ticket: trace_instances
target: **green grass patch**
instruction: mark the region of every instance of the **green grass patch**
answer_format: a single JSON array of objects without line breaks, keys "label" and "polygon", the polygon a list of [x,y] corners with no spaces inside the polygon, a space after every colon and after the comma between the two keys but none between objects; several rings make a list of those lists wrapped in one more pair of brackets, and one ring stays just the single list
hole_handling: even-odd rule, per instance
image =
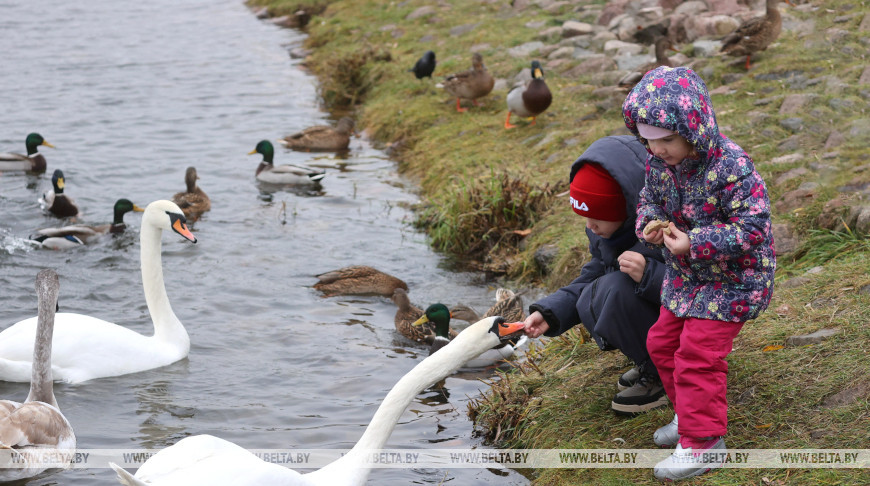
[{"label": "green grass patch", "polygon": [[[568,20],[595,21],[594,14],[573,12],[578,3],[548,14],[532,2],[520,11],[507,2],[334,0],[308,24],[306,46],[314,50],[307,63],[322,83],[320,91],[326,109],[351,111],[370,139],[391,151],[403,173],[419,182],[423,198],[417,224],[428,232],[434,246],[463,259],[502,260],[495,268],[520,284],[555,289],[571,281],[588,258],[583,218],[577,218],[565,202],[570,165],[596,138],[625,132],[620,109],[624,94],[600,91],[612,76],[590,73],[573,77],[566,74],[577,62],[550,69],[544,56],[512,57],[508,49],[536,40],[539,32]],[[741,59],[712,57],[692,60],[711,90],[723,88],[712,100],[722,131],[749,152],[766,181],[773,204],[796,188],[811,186],[817,195],[801,208],[773,214],[774,222],[790,223],[803,238],[796,253],[778,258],[777,283],[770,308],[742,331],[729,358],[730,447],[742,448],[865,448],[870,431],[870,413],[866,392],[836,405],[834,397],[867,387],[870,303],[867,237],[843,226],[834,232],[818,229],[817,220],[825,203],[841,194],[843,186],[870,181],[870,171],[855,170],[867,164],[867,141],[851,134],[867,117],[868,86],[856,83],[865,68],[868,33],[858,30],[870,7],[866,2],[832,0],[798,8],[780,5],[789,22],[803,27],[783,33],[777,43],[754,58],[752,71],[744,72]],[[631,364],[618,353],[603,353],[572,331],[536,350],[526,365],[493,381],[492,391],[471,406],[479,432],[499,447],[544,448],[650,447],[653,430],[671,419],[670,411],[656,411],[630,420],[615,416],[609,409],[617,377]],[[535,124],[504,130],[506,88],[534,57],[543,61],[554,102]],[[691,484],[867,484],[866,470],[727,469],[696,479]],[[480,52],[490,72],[505,83],[463,114],[455,112],[455,100],[434,85],[446,75],[469,68],[472,50]],[[535,485],[655,483],[647,470],[563,470],[533,471]],[[817,345],[765,351],[766,346],[785,344],[788,337],[825,328],[839,328],[837,335]],[[407,69],[429,48],[436,52],[438,63],[433,79],[416,80]],[[301,4],[321,4],[315,1],[251,0],[255,5],[269,5],[271,14],[292,13]],[[808,98],[797,114],[779,113],[783,98],[800,93]],[[545,245],[558,248],[553,266],[538,269],[534,254]],[[834,130],[847,137],[842,145],[825,149],[825,142]],[[803,118],[803,128],[792,133],[781,121],[795,117]],[[800,152],[805,156],[800,162],[773,163],[780,156]],[[781,283],[800,275],[806,283],[789,289]],[[423,6],[432,12],[414,19],[407,17]],[[805,172],[780,182],[797,168]],[[812,267],[823,267],[822,273],[805,273]]]}]

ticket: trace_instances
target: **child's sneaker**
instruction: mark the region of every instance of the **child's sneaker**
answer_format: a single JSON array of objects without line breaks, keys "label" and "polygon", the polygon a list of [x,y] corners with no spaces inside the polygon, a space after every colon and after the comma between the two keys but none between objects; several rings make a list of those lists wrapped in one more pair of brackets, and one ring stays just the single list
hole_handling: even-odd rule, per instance
[{"label": "child's sneaker", "polygon": [[695,439],[686,437],[681,439],[672,455],[657,464],[654,469],[654,476],[660,480],[679,480],[701,475],[715,468],[721,467],[724,462],[727,451],[723,437],[711,437]]},{"label": "child's sneaker", "polygon": [[612,402],[611,407],[617,414],[632,416],[668,404],[668,399],[659,377],[642,374],[638,381],[632,386],[616,394]]},{"label": "child's sneaker", "polygon": [[668,424],[657,429],[654,434],[654,443],[660,447],[672,447],[679,443],[680,437],[678,430],[678,418],[675,413],[673,420]]},{"label": "child's sneaker", "polygon": [[618,390],[622,391],[626,389],[631,387],[637,383],[641,376],[640,370],[638,367],[634,367],[622,374],[618,380],[617,387],[618,385]]}]

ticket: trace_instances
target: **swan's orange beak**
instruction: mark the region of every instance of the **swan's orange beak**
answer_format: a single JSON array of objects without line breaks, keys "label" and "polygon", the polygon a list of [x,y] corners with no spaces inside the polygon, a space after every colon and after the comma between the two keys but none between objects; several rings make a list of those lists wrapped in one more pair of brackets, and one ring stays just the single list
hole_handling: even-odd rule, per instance
[{"label": "swan's orange beak", "polygon": [[197,241],[196,237],[192,234],[185,223],[180,219],[175,219],[172,224],[172,228],[174,231],[193,243],[196,243]]},{"label": "swan's orange beak", "polygon": [[499,336],[503,338],[522,331],[524,330],[524,321],[509,323],[501,322],[498,327],[499,331]]}]

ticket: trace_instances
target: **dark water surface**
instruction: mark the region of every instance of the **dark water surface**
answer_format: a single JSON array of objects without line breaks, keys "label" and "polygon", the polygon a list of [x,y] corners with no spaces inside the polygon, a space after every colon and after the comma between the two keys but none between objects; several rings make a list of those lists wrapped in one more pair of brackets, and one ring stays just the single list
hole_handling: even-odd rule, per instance
[{"label": "dark water surface", "polygon": [[[87,224],[110,222],[113,202],[123,196],[142,206],[182,190],[185,167],[195,165],[214,208],[191,228],[200,241],[194,246],[173,234],[163,235],[163,268],[171,305],[192,338],[190,358],[161,369],[56,388],[57,398],[84,449],[163,448],[190,434],[210,433],[252,449],[288,448],[343,449],[353,445],[391,385],[428,353],[398,338],[393,327],[394,306],[386,297],[323,298],[312,287],[314,274],[351,264],[369,264],[407,280],[415,304],[464,302],[482,311],[493,302],[494,290],[478,274],[453,271],[409,224],[408,205],[417,201],[414,185],[396,174],[394,162],[359,138],[346,157],[293,153],[278,148],[275,161],[308,163],[328,170],[320,191],[295,191],[259,185],[253,175],[260,156],[246,156],[260,139],[273,139],[329,119],[318,107],[314,80],[287,56],[287,48],[301,44],[302,34],[259,21],[237,0],[143,1],[89,0],[85,2],[0,0],[0,108],[0,151],[24,152],[24,135],[35,130],[58,148],[42,148],[50,168],[44,176],[0,173],[0,330],[36,313],[34,281],[38,268],[54,267],[61,276],[61,310],[89,314],[151,335],[152,328],[141,285],[138,236],[141,214],[127,214],[128,233],[64,253],[34,248],[23,239],[37,228],[57,226],[59,221],[43,214],[36,200],[50,185],[51,172],[58,167],[66,173],[66,192],[77,201]],[[478,397],[487,373],[455,375],[445,381],[447,395],[426,391],[405,411],[386,448],[479,448],[466,414],[468,399]],[[528,484],[524,476],[509,470],[468,469],[376,469],[370,484]],[[117,485],[110,469],[73,469],[29,484]],[[24,400],[28,385],[0,382],[0,398]]]}]

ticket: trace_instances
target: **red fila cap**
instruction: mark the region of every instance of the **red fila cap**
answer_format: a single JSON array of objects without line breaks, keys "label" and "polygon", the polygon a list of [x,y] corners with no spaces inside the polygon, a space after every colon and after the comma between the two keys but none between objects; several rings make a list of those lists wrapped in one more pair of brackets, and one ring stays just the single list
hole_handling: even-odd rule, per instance
[{"label": "red fila cap", "polygon": [[576,172],[570,186],[570,203],[574,212],[582,216],[603,221],[623,221],[627,218],[626,207],[626,201],[621,186],[606,170],[596,163],[586,163]]}]

